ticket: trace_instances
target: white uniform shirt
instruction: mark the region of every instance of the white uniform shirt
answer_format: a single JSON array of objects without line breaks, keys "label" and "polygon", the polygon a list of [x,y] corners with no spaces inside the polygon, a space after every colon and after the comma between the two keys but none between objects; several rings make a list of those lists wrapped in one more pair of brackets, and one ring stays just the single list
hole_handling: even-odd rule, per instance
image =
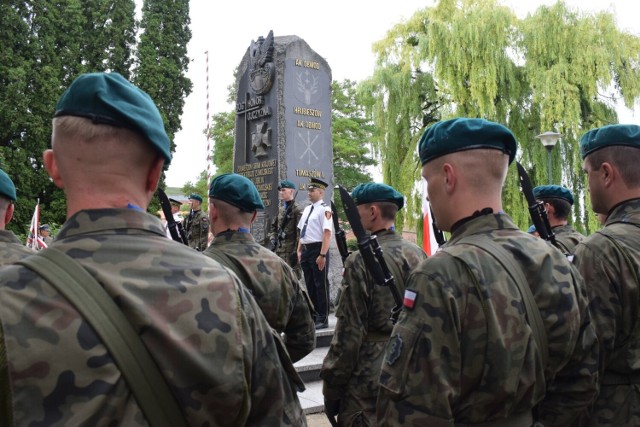
[{"label": "white uniform shirt", "polygon": [[[180,214],[178,213],[176,213],[172,215],[174,219],[177,223],[181,223],[182,222],[182,218]],[[165,228],[166,234],[168,238],[172,239],[171,233],[167,222],[165,222]]]},{"label": "white uniform shirt", "polygon": [[[306,206],[297,226],[301,233],[304,227],[304,223],[308,223],[304,237],[301,236],[300,241],[303,244],[322,242],[324,230],[333,230],[333,223],[331,217],[331,207],[321,200],[313,204]],[[307,218],[312,206],[315,207],[307,222]],[[325,215],[327,211],[330,215]]]}]

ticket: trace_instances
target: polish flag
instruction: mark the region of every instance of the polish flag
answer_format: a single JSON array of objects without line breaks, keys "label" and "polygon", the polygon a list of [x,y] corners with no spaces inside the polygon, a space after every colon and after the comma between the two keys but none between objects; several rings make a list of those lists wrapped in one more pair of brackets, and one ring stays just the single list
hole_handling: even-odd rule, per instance
[{"label": "polish flag", "polygon": [[423,240],[422,245],[423,249],[428,256],[430,256],[436,252],[439,246],[435,239],[432,227],[433,218],[431,213],[430,204],[427,200],[427,183],[424,178],[421,180],[422,184],[422,201],[423,223]]},{"label": "polish flag", "polygon": [[39,234],[40,213],[39,204],[39,199],[35,208],[35,210],[31,222],[29,233],[26,244],[26,246],[36,251],[38,251],[47,248],[47,245]]}]

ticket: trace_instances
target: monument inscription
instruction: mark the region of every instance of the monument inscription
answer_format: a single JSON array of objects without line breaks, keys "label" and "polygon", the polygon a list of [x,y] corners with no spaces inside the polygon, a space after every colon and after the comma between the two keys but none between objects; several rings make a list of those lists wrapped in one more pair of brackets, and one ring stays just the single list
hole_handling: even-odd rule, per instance
[{"label": "monument inscription", "polygon": [[[237,93],[234,162],[234,171],[251,179],[258,189],[265,207],[264,213],[259,215],[251,230],[257,241],[263,241],[278,210],[277,183],[284,178],[294,182],[298,189],[297,202],[308,203],[306,184],[312,176],[332,183],[333,171],[332,159],[333,155],[331,135],[331,71],[326,61],[310,48],[305,41],[296,36],[274,37],[272,31],[266,36],[253,41],[245,54],[236,74]],[[328,188],[325,194],[325,200],[331,200],[333,188]]]}]

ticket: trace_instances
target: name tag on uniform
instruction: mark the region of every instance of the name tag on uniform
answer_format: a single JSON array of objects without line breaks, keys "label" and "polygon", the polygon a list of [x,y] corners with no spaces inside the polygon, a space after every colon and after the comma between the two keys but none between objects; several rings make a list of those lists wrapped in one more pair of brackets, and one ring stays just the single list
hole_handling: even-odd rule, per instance
[{"label": "name tag on uniform", "polygon": [[403,305],[408,309],[413,309],[414,307],[417,296],[416,292],[410,289],[406,289],[404,295],[404,300]]}]

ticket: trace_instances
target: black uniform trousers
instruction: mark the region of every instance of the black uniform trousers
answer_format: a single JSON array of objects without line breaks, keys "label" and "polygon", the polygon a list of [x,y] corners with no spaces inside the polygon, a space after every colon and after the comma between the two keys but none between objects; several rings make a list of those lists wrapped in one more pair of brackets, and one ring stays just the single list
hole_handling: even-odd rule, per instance
[{"label": "black uniform trousers", "polygon": [[329,308],[328,303],[328,280],[329,254],[327,251],[325,265],[323,271],[319,271],[316,261],[319,255],[322,245],[321,241],[316,243],[302,244],[301,265],[303,272],[308,293],[316,311],[315,320],[316,323],[326,323],[328,319]]}]

